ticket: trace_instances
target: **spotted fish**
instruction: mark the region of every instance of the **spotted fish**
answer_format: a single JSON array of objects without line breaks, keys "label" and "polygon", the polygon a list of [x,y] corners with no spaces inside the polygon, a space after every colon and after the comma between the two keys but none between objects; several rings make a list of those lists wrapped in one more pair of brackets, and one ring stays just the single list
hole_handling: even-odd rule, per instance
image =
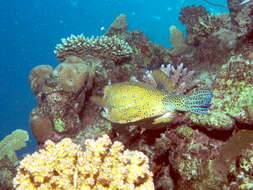
[{"label": "spotted fish", "polygon": [[99,104],[104,107],[103,116],[104,117],[114,123],[124,124],[126,123],[133,122],[149,118],[154,118],[153,124],[172,121],[176,115],[176,111],[188,111],[199,114],[206,114],[210,105],[212,97],[212,93],[208,90],[200,90],[192,94],[188,95],[179,95],[169,94],[163,91],[158,89],[151,85],[145,83],[137,82],[124,82],[122,83],[118,83],[106,86],[104,89],[104,97],[99,97],[95,96],[91,98],[92,101]]}]

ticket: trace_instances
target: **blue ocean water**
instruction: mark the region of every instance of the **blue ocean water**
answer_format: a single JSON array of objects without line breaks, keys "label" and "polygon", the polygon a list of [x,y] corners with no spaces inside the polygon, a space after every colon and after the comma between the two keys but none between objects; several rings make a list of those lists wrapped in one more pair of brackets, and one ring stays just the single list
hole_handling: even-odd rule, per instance
[{"label": "blue ocean water", "polygon": [[[0,0],[0,40],[1,44],[0,49],[0,79],[1,83],[0,96],[0,105],[1,109],[0,114],[0,139],[14,130],[18,128],[29,130],[29,113],[36,104],[36,100],[29,87],[28,78],[29,73],[36,65],[47,64],[54,66],[58,64],[53,52],[55,45],[60,42],[60,38],[67,37],[71,34],[78,34],[82,33],[87,36],[95,35],[102,35],[110,25],[116,16],[122,13],[126,13],[129,26],[129,30],[133,30],[138,29],[143,31],[151,41],[170,48],[169,39],[169,25],[175,25],[181,29],[185,29],[180,23],[178,18],[181,7],[191,5],[203,5],[211,12],[215,14],[223,12],[227,12],[227,9],[210,5],[205,0],[179,0],[175,1],[161,0],[102,0],[98,1],[94,0],[34,0],[30,1],[12,0],[6,1]],[[31,151],[35,149],[35,141],[30,132],[31,137],[27,148]],[[212,0],[212,2],[226,5],[226,0]]]}]

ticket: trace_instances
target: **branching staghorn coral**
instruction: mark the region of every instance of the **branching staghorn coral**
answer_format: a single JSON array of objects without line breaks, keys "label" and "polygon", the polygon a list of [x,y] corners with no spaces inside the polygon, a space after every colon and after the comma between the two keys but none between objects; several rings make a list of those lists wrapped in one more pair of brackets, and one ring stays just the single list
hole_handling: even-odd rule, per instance
[{"label": "branching staghorn coral", "polygon": [[82,34],[76,36],[75,35],[71,35],[71,36],[65,39],[64,37],[62,40],[62,44],[57,44],[54,52],[57,58],[62,62],[69,56],[76,56],[81,58],[87,55],[91,55],[98,58],[103,59],[108,59],[117,62],[123,59],[129,58],[133,52],[132,49],[127,42],[118,38],[117,36],[108,37],[108,36],[93,37],[89,38],[86,37]]},{"label": "branching staghorn coral", "polygon": [[14,186],[17,190],[30,189],[44,189],[51,190],[55,189],[64,190],[79,190],[83,189],[92,190],[109,190],[113,189],[124,190],[128,189],[139,190],[154,190],[154,186],[152,176],[152,172],[149,170],[148,159],[142,152],[125,150],[123,144],[117,141],[112,143],[109,136],[105,135],[97,140],[89,139],[85,141],[86,151],[83,151],[81,146],[73,143],[68,137],[56,144],[51,141],[47,141],[45,144],[45,148],[25,157],[21,162],[16,176],[14,179]]},{"label": "branching staghorn coral", "polygon": [[159,87],[159,80],[168,80],[168,86],[166,90],[174,94],[185,94],[190,92],[202,82],[198,80],[194,80],[193,81],[195,72],[193,71],[188,71],[186,67],[185,69],[183,63],[182,63],[176,67],[170,64],[166,65],[161,65],[160,69],[163,73],[164,76],[161,76],[161,74],[159,71],[159,76],[157,76],[156,71],[147,71],[143,78],[144,81],[154,86]]}]

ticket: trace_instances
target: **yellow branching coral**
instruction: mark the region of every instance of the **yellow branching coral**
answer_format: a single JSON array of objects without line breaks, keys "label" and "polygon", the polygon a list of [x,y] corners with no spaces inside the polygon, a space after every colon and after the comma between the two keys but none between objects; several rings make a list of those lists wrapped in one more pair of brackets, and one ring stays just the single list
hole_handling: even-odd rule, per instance
[{"label": "yellow branching coral", "polygon": [[117,141],[113,143],[107,135],[104,136],[96,140],[89,139],[85,141],[86,151],[83,151],[81,146],[73,143],[68,137],[56,144],[51,141],[47,141],[45,144],[45,148],[25,157],[21,162],[16,176],[14,179],[14,187],[18,190],[52,190],[50,189],[59,190],[133,190],[154,190],[154,186],[152,176],[152,172],[149,170],[148,159],[142,152],[125,150],[123,144]]}]

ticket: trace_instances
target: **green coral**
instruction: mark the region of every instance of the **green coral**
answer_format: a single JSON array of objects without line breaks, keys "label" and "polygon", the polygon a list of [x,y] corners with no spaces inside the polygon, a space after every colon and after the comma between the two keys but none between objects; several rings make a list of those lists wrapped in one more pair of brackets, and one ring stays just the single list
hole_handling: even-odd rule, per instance
[{"label": "green coral", "polygon": [[15,151],[19,150],[25,147],[26,146],[26,142],[29,140],[29,136],[27,131],[19,129],[16,130],[11,133],[11,134],[6,136],[0,143],[0,160],[4,159],[6,157],[13,163],[14,163],[19,159],[17,159]]},{"label": "green coral", "polygon": [[58,118],[56,119],[54,119],[54,129],[58,132],[63,132],[65,129],[65,123],[62,119]]},{"label": "green coral", "polygon": [[193,157],[189,154],[184,154],[182,158],[177,162],[177,169],[182,178],[185,178],[185,180],[189,180],[196,179],[198,175],[198,169],[200,164],[200,160],[199,160],[195,157]]},{"label": "green coral", "polygon": [[194,132],[192,128],[185,126],[180,126],[176,128],[176,132],[180,137],[190,139],[192,136]]},{"label": "green coral", "polygon": [[246,184],[242,184],[238,187],[241,189],[247,189],[245,190],[252,189],[253,187],[253,183],[248,183]]},{"label": "green coral", "polygon": [[[190,113],[189,116],[189,117],[194,124],[201,125],[205,126],[206,128],[215,129],[229,129],[233,127],[234,123],[234,119],[224,113],[219,110],[211,110],[209,114],[203,115],[199,115]],[[216,104],[214,102],[214,100],[212,104]]]}]

